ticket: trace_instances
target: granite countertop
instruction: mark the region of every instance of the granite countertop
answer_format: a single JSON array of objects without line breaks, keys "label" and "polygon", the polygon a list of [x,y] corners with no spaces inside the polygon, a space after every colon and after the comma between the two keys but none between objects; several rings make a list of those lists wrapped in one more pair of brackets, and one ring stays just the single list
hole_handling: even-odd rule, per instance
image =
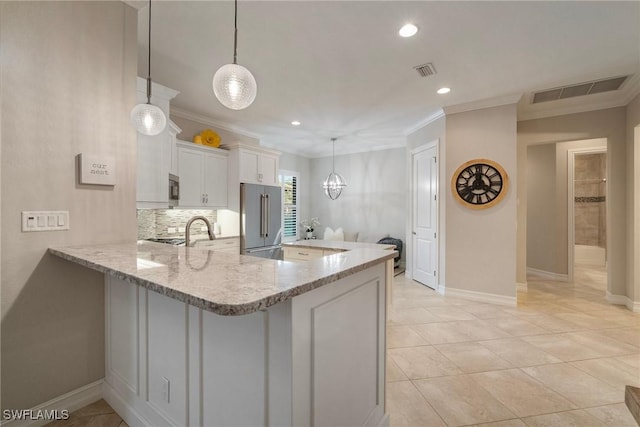
[{"label": "granite countertop", "polygon": [[380,249],[385,250],[395,250],[395,245],[359,242],[339,241],[311,239],[303,240],[281,244],[284,247],[309,248],[316,249],[327,249],[347,251],[366,249],[371,249],[376,250]]},{"label": "granite countertop", "polygon": [[179,247],[146,241],[140,241],[122,244],[95,245],[48,248],[51,254],[201,308],[222,315],[239,315],[248,314],[276,304],[365,269],[394,257],[395,252],[382,249],[360,248],[301,263],[295,263],[221,252],[204,248]]}]

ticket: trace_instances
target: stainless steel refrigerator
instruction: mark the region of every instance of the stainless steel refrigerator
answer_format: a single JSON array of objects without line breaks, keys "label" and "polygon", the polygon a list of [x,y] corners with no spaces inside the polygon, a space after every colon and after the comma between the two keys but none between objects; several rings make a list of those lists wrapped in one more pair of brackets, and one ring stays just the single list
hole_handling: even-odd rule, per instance
[{"label": "stainless steel refrigerator", "polygon": [[241,183],[240,188],[240,234],[241,254],[274,259],[282,259],[281,237],[282,233],[282,215],[281,187]]}]

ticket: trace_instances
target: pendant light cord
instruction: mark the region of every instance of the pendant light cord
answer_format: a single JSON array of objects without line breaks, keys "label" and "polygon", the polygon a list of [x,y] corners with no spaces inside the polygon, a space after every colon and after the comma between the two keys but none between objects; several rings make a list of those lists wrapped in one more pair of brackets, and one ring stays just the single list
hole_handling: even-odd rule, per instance
[{"label": "pendant light cord", "polygon": [[235,0],[234,3],[234,49],[233,60],[233,64],[237,64],[237,35],[238,31],[237,26],[237,0]]},{"label": "pendant light cord", "polygon": [[332,172],[335,173],[335,144],[336,138],[332,138],[333,147],[332,150]]},{"label": "pendant light cord", "polygon": [[151,0],[149,0],[149,5],[148,28],[148,65],[147,88],[147,104],[150,104],[151,92],[151,78],[150,74],[151,68]]}]

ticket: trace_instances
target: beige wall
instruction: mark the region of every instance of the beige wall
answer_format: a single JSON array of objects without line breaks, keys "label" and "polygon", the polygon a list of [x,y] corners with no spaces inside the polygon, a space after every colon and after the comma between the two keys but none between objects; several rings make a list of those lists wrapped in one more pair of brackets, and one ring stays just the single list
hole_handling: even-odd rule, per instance
[{"label": "beige wall", "polygon": [[[2,116],[1,133],[2,305],[2,408],[29,408],[104,377],[104,293],[102,275],[46,254],[51,246],[136,240],[135,183],[136,136],[129,123],[129,112],[135,103],[137,11],[121,2],[0,2],[0,42],[2,46]],[[75,157],[78,153],[115,156],[117,168],[117,182],[114,188],[76,185]],[[22,233],[20,227],[21,210],[69,210],[70,231]]]},{"label": "beige wall", "polygon": [[[446,117],[443,116],[418,130],[407,136],[407,163],[406,200],[407,200],[405,220],[406,224],[406,268],[409,275],[412,270],[412,226],[411,205],[412,195],[410,192],[412,176],[411,165],[412,157],[411,159],[412,151],[424,145],[437,140],[439,144],[438,154],[439,158],[438,176],[440,192],[448,190],[448,180],[445,167],[446,161]],[[442,198],[438,206],[439,211],[438,216],[439,241],[438,272],[438,286],[446,284],[446,257],[444,256],[446,249],[446,204]]]},{"label": "beige wall", "polygon": [[[615,295],[626,295],[626,241],[627,237],[626,220],[626,108],[620,107],[610,109],[518,122],[518,145],[524,147],[535,144],[564,142],[599,138],[607,138],[607,167],[609,171],[608,216],[608,284],[610,292]],[[560,212],[557,232],[558,260],[566,266],[562,272],[566,272],[567,256],[566,193],[556,195],[558,208],[565,206],[564,215]],[[564,166],[564,179],[559,165],[557,169],[557,180],[566,182],[566,166]],[[518,251],[526,251],[526,243],[519,235]],[[519,226],[523,226],[522,221],[527,217],[520,212],[518,216]],[[557,157],[558,165],[567,161]],[[525,186],[519,184],[519,190],[527,187],[525,182]],[[525,195],[519,195],[522,202]],[[560,246],[563,241],[564,251]],[[520,210],[524,206],[521,202]]]},{"label": "beige wall", "polygon": [[488,158],[501,164],[510,178],[510,184],[505,197],[500,203],[486,210],[472,210],[456,201],[451,193],[449,181],[441,183],[440,187],[445,193],[447,222],[446,227],[447,245],[445,254],[447,262],[446,271],[446,288],[485,293],[512,298],[516,297],[516,190],[514,181],[517,176],[516,104],[446,115],[446,175],[450,178],[461,164],[474,158]]},{"label": "beige wall", "polygon": [[627,255],[627,296],[640,305],[640,263],[638,259],[640,255],[640,94],[627,106],[627,114],[626,118],[627,130],[626,152],[627,156],[627,202],[628,206],[626,223],[628,228]]},{"label": "beige wall", "polygon": [[526,164],[528,177],[527,184],[527,213],[526,217],[527,243],[527,267],[549,272],[557,272],[557,252],[555,235],[556,225],[556,153],[555,144],[545,144],[528,147]]},{"label": "beige wall", "polygon": [[344,177],[348,185],[337,200],[331,200],[324,194],[322,183],[331,171],[332,165],[332,157],[315,158],[310,161],[310,191],[311,195],[310,216],[319,218],[321,225],[318,237],[322,238],[326,226],[334,229],[341,227],[348,232],[360,232],[360,238],[377,240],[381,235],[386,234],[404,241],[405,231],[404,221],[406,204],[405,173],[405,148],[386,150],[335,156],[335,171]]}]

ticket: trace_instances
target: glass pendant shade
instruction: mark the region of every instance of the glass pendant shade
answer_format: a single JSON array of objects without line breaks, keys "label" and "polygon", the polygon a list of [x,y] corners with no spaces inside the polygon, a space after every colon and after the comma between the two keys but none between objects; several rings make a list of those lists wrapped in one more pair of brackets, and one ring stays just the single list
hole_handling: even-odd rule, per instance
[{"label": "glass pendant shade", "polygon": [[241,110],[251,105],[255,99],[257,94],[257,84],[255,78],[247,68],[237,64],[230,63],[219,68],[216,72],[213,78],[213,91],[218,100],[226,107],[233,110]]},{"label": "glass pendant shade", "polygon": [[335,201],[341,194],[343,188],[347,186],[346,182],[342,176],[332,171],[325,180],[323,184],[324,191],[326,196]]},{"label": "glass pendant shade", "polygon": [[135,105],[130,114],[131,123],[138,133],[145,135],[154,136],[159,134],[165,129],[167,122],[164,112],[158,107],[151,104],[151,93],[152,89],[151,70],[151,0],[149,0],[148,25],[148,69],[146,82],[147,86],[146,91],[147,103],[142,103]]},{"label": "glass pendant shade", "polygon": [[160,108],[151,104],[137,104],[133,109],[130,116],[131,122],[136,131],[144,135],[154,136],[160,134],[165,128],[167,123],[166,116]]}]

